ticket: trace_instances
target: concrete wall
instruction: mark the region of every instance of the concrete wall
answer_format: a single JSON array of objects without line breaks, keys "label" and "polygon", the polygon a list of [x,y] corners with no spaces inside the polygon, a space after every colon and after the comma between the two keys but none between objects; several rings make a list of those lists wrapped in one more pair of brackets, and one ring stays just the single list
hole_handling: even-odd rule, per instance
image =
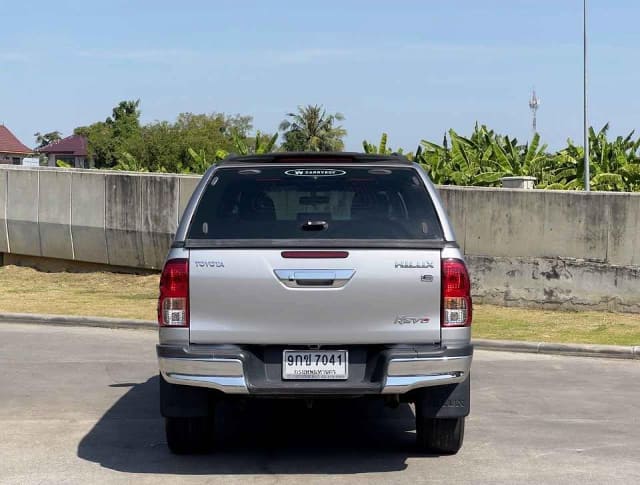
[{"label": "concrete wall", "polygon": [[7,174],[6,208],[6,216],[9,252],[18,252],[23,254],[41,256],[40,233],[38,225],[39,193],[39,171],[28,169],[24,170],[8,169]]},{"label": "concrete wall", "polygon": [[510,306],[640,312],[640,293],[638,287],[640,272],[640,200],[640,194],[561,191],[541,191],[447,187],[440,187],[440,193],[454,226],[457,238],[465,253],[472,277],[475,301]]},{"label": "concrete wall", "polygon": [[636,244],[640,237],[640,193],[621,193],[527,190],[480,188],[440,187],[441,196],[453,223],[457,238],[467,255],[506,257],[574,258],[625,266],[640,266],[640,245]]},{"label": "concrete wall", "polygon": [[0,252],[11,254],[104,264],[114,266],[153,269],[160,269],[178,224],[179,216],[200,177],[157,174],[134,174],[126,172],[16,167],[0,167]]},{"label": "concrete wall", "polygon": [[638,292],[638,283],[640,276],[640,266],[619,266],[596,262],[570,258],[534,258],[479,256],[468,255],[466,259],[471,273],[474,302],[507,306],[518,306],[555,309],[580,310],[601,310],[640,313],[640,296]]},{"label": "concrete wall", "polygon": [[[637,290],[640,260],[640,194],[600,193],[447,187],[441,187],[440,192],[472,271],[475,299],[489,303],[575,308],[585,307],[640,311],[640,294]],[[0,253],[143,269],[160,269],[181,215],[199,179],[195,176],[2,166],[0,170]]]}]

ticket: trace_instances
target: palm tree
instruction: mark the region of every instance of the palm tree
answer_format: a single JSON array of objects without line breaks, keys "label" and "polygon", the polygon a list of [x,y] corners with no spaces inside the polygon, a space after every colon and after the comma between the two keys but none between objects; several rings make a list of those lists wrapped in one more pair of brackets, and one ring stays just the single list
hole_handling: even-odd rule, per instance
[{"label": "palm tree", "polygon": [[342,151],[344,147],[343,138],[347,133],[341,125],[335,126],[336,122],[345,120],[341,113],[327,114],[322,105],[308,105],[303,107],[299,106],[297,112],[287,114],[288,119],[283,120],[278,129],[283,132],[284,142],[281,147],[285,151],[311,151],[315,152],[330,151]]},{"label": "palm tree", "polygon": [[33,135],[36,137],[37,148],[41,148],[61,139],[61,132],[57,131],[52,131],[54,132],[44,133],[38,132]]}]

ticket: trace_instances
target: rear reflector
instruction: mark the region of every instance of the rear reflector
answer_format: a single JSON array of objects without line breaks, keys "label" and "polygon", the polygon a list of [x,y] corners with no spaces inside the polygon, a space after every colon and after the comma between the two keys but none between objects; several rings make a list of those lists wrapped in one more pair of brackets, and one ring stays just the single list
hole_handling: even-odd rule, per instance
[{"label": "rear reflector", "polygon": [[332,258],[343,259],[348,257],[349,253],[346,251],[283,251],[281,254],[282,258],[320,259]]},{"label": "rear reflector", "polygon": [[472,310],[471,289],[469,276],[465,265],[463,261],[458,259],[446,259],[442,261],[442,308],[441,325],[444,327],[449,327],[470,326],[472,322]]},{"label": "rear reflector", "polygon": [[189,327],[189,280],[188,259],[174,259],[167,261],[163,269],[160,281],[160,294],[158,302],[158,321],[160,326],[175,327]]}]

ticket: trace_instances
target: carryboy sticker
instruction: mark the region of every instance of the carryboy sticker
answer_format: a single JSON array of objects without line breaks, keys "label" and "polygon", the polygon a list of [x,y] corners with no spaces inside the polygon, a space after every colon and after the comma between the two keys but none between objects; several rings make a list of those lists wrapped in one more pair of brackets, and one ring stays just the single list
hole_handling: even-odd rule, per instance
[{"label": "carryboy sticker", "polygon": [[346,171],[337,169],[319,168],[317,169],[295,169],[287,170],[284,172],[286,175],[293,176],[320,177],[341,176],[346,174]]}]

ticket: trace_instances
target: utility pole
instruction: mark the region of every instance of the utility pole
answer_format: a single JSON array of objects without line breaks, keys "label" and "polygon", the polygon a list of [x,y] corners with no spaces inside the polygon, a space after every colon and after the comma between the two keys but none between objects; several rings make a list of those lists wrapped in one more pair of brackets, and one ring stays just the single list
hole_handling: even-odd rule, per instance
[{"label": "utility pole", "polygon": [[590,172],[589,141],[588,118],[588,94],[587,71],[587,18],[587,0],[583,0],[583,80],[584,126],[584,131],[583,135],[584,141],[584,183],[585,191],[590,192]]},{"label": "utility pole", "polygon": [[537,120],[536,118],[537,114],[537,110],[540,104],[540,100],[537,96],[534,87],[531,97],[529,101],[529,106],[532,113],[532,132],[534,136],[537,131]]}]

